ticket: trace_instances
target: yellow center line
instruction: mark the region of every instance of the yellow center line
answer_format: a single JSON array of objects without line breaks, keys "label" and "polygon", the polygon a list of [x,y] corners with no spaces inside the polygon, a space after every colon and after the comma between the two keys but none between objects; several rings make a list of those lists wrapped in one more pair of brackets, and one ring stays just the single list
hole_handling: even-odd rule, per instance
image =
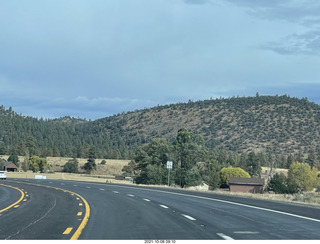
[{"label": "yellow center line", "polygon": [[0,213],[5,211],[13,207],[17,208],[15,206],[23,200],[25,195],[23,191],[20,189],[19,188],[8,185],[0,184],[1,185],[3,186],[12,188],[17,190],[20,191],[21,195],[20,199],[14,203],[9,206],[5,208],[0,210]]},{"label": "yellow center line", "polygon": [[74,227],[70,227],[66,229],[63,233],[65,235],[69,234],[72,230],[73,228]]},{"label": "yellow center line", "polygon": [[[72,192],[68,190],[62,189],[61,188],[46,186],[49,188],[51,188],[68,192],[75,195],[77,200],[79,200],[81,199],[85,206],[85,215],[82,221],[77,229],[73,235],[70,240],[77,240],[80,236],[88,221],[90,216],[90,207],[87,201],[80,195],[76,193]],[[18,188],[11,186],[0,184],[1,185],[13,188],[20,191],[21,193],[21,198],[16,202],[4,209],[0,210],[0,213],[12,207],[13,207],[23,200],[23,199],[25,195],[23,191],[22,191]],[[39,186],[44,187],[43,185],[30,183],[23,182],[24,184],[35,185]],[[79,202],[79,206],[83,206],[83,204]],[[16,182],[19,183],[23,183],[21,182]],[[67,230],[69,229],[68,227]],[[70,231],[69,234],[71,231],[70,229]]]},{"label": "yellow center line", "polygon": [[[65,191],[75,195],[77,200],[79,200],[81,199],[85,206],[85,215],[82,220],[82,221],[77,229],[73,235],[70,240],[77,240],[80,236],[88,221],[90,216],[90,207],[87,201],[80,195],[74,192],[67,190]],[[14,206],[15,205],[23,199],[24,195],[24,194],[21,190],[22,195],[20,199],[15,203],[9,206],[10,207]],[[23,182],[24,184],[34,185],[44,187],[43,185],[30,183]],[[58,188],[56,187],[46,186],[46,187],[64,191],[65,189]],[[79,206],[83,206],[83,204],[79,202]],[[16,189],[20,191],[20,189],[19,188],[15,188]],[[18,182],[18,183],[22,183],[22,182]],[[6,210],[1,210],[4,211]],[[6,186],[5,184],[4,186]],[[15,187],[11,187],[13,188]]]},{"label": "yellow center line", "polygon": [[70,240],[77,240],[81,234],[87,223],[89,219],[90,215],[90,207],[87,201],[80,195],[76,193],[73,193],[77,196],[82,200],[85,205],[85,215],[81,223],[76,231],[73,235]]}]

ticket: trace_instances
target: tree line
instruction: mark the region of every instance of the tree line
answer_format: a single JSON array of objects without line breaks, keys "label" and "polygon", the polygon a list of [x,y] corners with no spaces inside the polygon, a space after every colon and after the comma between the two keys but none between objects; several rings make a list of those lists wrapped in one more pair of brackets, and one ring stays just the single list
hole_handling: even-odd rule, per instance
[{"label": "tree line", "polygon": [[[205,141],[205,145],[211,150],[221,149],[238,153],[253,151],[288,157],[291,153],[294,157],[299,151],[305,157],[311,153],[318,160],[320,156],[320,147],[318,143],[320,136],[318,128],[320,121],[320,106],[305,99],[293,98],[287,95],[279,96],[260,96],[258,93],[256,97],[239,97],[212,99],[200,101],[165,105],[118,114],[93,121],[66,116],[58,119],[39,119],[20,115],[14,112],[11,107],[7,109],[0,105],[0,155],[16,153],[21,156],[25,155],[27,143],[34,143],[34,154],[40,157],[54,156],[87,158],[91,145],[96,148],[97,157],[109,159],[131,159],[134,155],[135,148],[149,143],[155,138],[166,138],[170,143],[174,142],[177,130],[183,127],[202,135]],[[286,167],[282,159],[277,159]]]},{"label": "tree line", "polygon": [[[227,187],[229,177],[261,177],[261,167],[266,166],[276,168],[280,163],[288,165],[290,169],[297,167],[296,159],[299,155],[289,157],[281,162],[282,157],[276,157],[272,155],[251,152],[247,153],[244,152],[240,154],[233,152],[221,150],[211,150],[206,147],[203,137],[199,134],[195,134],[185,128],[181,128],[177,133],[176,140],[172,143],[164,138],[153,139],[149,144],[138,148],[133,159],[128,165],[123,168],[124,172],[136,175],[135,182],[138,184],[153,184],[162,185],[171,184],[178,185],[181,187],[198,185],[204,182],[208,183],[213,189],[219,187]],[[173,167],[169,180],[167,165],[168,160],[173,162]],[[312,166],[307,163],[302,163],[314,171],[311,172],[318,172],[314,162]],[[279,175],[272,177],[270,190],[274,190],[271,185]],[[293,190],[297,191],[298,189],[295,182]],[[293,176],[289,174],[289,178],[293,180]],[[290,185],[292,181],[289,184],[286,179],[286,185]],[[302,174],[306,176],[307,172]],[[288,172],[296,171],[295,169]]]}]

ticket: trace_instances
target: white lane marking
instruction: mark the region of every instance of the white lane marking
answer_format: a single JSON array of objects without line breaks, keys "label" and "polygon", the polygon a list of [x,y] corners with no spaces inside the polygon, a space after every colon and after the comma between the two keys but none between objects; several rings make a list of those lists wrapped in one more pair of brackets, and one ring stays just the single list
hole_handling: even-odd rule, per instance
[{"label": "white lane marking", "polygon": [[222,233],[216,233],[216,234],[225,240],[234,240],[234,239]]},{"label": "white lane marking", "polygon": [[105,189],[100,188],[99,190],[104,191]]},{"label": "white lane marking", "polygon": [[[317,219],[303,216],[280,211],[266,208],[258,207],[250,205],[244,204],[239,203],[230,201],[217,199],[213,198],[197,196],[181,193],[171,192],[160,190],[147,189],[139,188],[139,190],[152,191],[156,192],[160,192],[168,194],[184,196],[202,199],[219,202],[226,203],[234,205],[261,210],[289,216],[295,217],[320,223],[320,219]],[[131,189],[131,187],[121,186],[116,186],[118,187]],[[98,182],[96,185],[99,184]]]},{"label": "white lane marking", "polygon": [[192,221],[196,220],[196,219],[188,215],[182,214],[181,215],[190,220],[194,220]]},{"label": "white lane marking", "polygon": [[116,191],[112,191],[117,194],[120,192]]},{"label": "white lane marking", "polygon": [[43,219],[46,218],[47,215],[55,208],[56,204],[56,197],[55,199],[52,206],[43,216],[26,226],[22,228],[22,229],[15,233],[7,237],[6,238],[5,240],[11,239],[13,237],[17,235],[21,232],[33,225],[37,223]]},{"label": "white lane marking", "polygon": [[142,199],[145,201],[150,202],[150,200],[148,199]]},{"label": "white lane marking", "polygon": [[77,185],[72,185],[75,186],[79,186]]},{"label": "white lane marking", "polygon": [[160,205],[162,204],[158,205],[163,208],[168,209],[169,207],[165,205]]},{"label": "white lane marking", "polygon": [[90,189],[92,187],[87,186],[86,188]]},{"label": "white lane marking", "polygon": [[239,234],[258,234],[261,232],[247,231],[235,231],[232,233]]},{"label": "white lane marking", "polygon": [[127,194],[127,196],[133,197],[135,196],[131,194]]}]

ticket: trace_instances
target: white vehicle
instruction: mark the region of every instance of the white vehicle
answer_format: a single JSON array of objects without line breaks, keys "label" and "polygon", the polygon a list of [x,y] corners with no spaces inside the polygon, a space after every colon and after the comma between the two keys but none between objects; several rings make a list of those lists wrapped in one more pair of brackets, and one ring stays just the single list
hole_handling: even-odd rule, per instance
[{"label": "white vehicle", "polygon": [[0,179],[2,180],[6,180],[6,171],[0,171]]}]

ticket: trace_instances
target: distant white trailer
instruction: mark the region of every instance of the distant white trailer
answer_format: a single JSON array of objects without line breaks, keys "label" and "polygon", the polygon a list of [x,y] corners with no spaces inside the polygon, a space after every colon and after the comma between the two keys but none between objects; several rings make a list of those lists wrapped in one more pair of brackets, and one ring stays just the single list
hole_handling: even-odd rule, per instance
[{"label": "distant white trailer", "polygon": [[46,179],[46,176],[42,175],[35,175],[35,179]]}]

